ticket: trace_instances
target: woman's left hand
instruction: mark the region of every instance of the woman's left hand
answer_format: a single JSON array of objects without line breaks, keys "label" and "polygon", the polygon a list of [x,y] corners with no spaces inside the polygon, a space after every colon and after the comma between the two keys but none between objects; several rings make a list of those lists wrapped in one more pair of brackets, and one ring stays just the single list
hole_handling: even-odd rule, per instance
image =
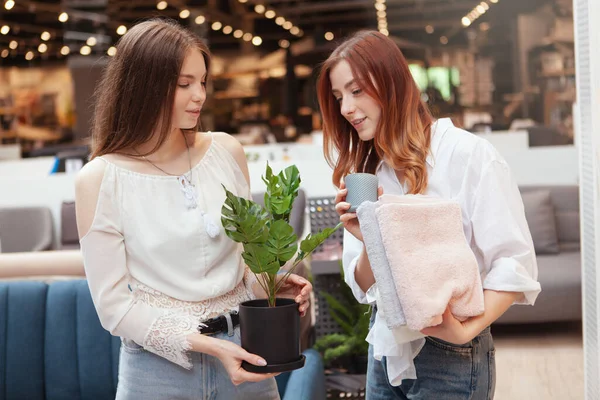
[{"label": "woman's left hand", "polygon": [[475,332],[473,325],[469,319],[462,322],[455,318],[451,312],[448,306],[443,315],[443,319],[442,323],[436,326],[426,328],[420,331],[425,335],[434,337],[459,346],[472,340],[480,332]]},{"label": "woman's left hand", "polygon": [[312,291],[312,284],[306,279],[295,274],[290,274],[277,293],[282,297],[294,299],[299,305],[300,317],[305,316],[310,304],[310,294]]}]

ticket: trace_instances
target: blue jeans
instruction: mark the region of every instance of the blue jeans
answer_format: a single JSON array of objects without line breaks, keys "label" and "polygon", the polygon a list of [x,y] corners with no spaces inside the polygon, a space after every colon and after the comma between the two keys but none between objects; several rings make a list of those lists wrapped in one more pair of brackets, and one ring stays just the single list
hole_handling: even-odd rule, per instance
[{"label": "blue jeans", "polygon": [[[495,384],[495,350],[489,326],[471,341],[463,345],[455,345],[436,338],[427,337],[425,345],[414,360],[416,371],[417,379],[404,379],[399,387],[394,387],[390,385],[387,375],[385,356],[380,362],[374,359],[372,346],[369,347],[366,396],[366,400],[390,400],[394,399],[409,400],[490,400],[494,398]],[[371,321],[373,323],[376,309],[374,309]]]},{"label": "blue jeans", "polygon": [[[188,370],[161,357],[145,350],[131,340],[124,340],[121,346],[119,369],[119,377],[116,400],[175,400],[247,400],[279,400],[279,395],[275,379],[271,378],[258,383],[247,382],[237,386],[233,385],[226,371],[219,360],[206,354],[194,352],[190,352],[191,359],[193,366],[192,370]],[[215,335],[216,338],[232,341],[239,345],[240,341],[239,327],[236,327],[233,336],[223,333]]]}]

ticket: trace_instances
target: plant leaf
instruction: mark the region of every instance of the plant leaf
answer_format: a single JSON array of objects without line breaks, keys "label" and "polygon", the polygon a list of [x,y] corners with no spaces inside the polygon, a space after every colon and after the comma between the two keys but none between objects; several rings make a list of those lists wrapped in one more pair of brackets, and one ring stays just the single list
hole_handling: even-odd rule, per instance
[{"label": "plant leaf", "polygon": [[267,164],[265,176],[262,178],[267,186],[264,199],[266,208],[272,214],[274,219],[278,220],[282,219],[288,221],[294,201],[297,196],[301,180],[298,169],[294,164],[281,171],[278,175],[273,175],[272,168]]},{"label": "plant leaf", "polygon": [[[260,243],[244,243],[244,251],[242,256],[253,273],[258,274],[262,273],[275,274],[279,271],[280,265],[275,255],[270,252],[269,248]],[[273,286],[270,283],[269,286]]]},{"label": "plant leaf", "polygon": [[[356,321],[355,317],[348,308],[343,306],[337,299],[328,293],[324,292],[319,293],[324,297],[326,301],[330,311],[331,315],[340,325],[347,333],[351,333],[353,330],[353,326]],[[347,329],[349,326],[349,331]]]},{"label": "plant leaf", "polygon": [[344,224],[340,223],[338,225],[332,228],[326,228],[316,234],[310,234],[301,242],[300,247],[301,250],[298,256],[297,263],[305,258],[320,245],[328,238],[338,229]]},{"label": "plant leaf", "polygon": [[336,346],[342,344],[348,340],[348,336],[343,334],[330,334],[320,338],[316,340],[313,346],[317,351],[322,352],[328,348]]},{"label": "plant leaf", "polygon": [[272,223],[269,230],[269,235],[267,241],[269,252],[275,256],[280,262],[280,266],[281,266],[291,259],[296,253],[298,245],[297,244],[297,236],[290,224],[283,220],[277,220]]},{"label": "plant leaf", "polygon": [[236,242],[241,243],[266,243],[269,233],[268,223],[270,222],[269,213],[260,205],[250,200],[235,195],[224,186],[226,193],[226,199],[222,207],[221,213],[222,215],[221,219],[226,235]]}]

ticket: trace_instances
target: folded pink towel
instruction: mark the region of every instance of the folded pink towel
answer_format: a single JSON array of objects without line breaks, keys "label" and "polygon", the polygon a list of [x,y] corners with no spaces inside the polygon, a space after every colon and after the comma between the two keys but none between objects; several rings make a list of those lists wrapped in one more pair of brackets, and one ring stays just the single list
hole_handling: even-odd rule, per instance
[{"label": "folded pink towel", "polygon": [[480,274],[476,259],[467,242],[463,232],[461,211],[459,204],[446,200],[417,195],[397,196],[386,195],[380,200],[376,214],[383,242],[394,280],[406,319],[407,325],[410,329],[419,331],[426,327],[437,325],[442,322],[442,315],[449,304],[453,316],[460,320],[479,315],[484,312],[483,292]]}]

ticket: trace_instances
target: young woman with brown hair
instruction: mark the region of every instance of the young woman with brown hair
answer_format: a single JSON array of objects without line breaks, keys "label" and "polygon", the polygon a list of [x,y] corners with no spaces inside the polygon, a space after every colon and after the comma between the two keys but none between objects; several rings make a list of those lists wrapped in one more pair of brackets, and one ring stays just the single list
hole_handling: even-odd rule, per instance
[{"label": "young woman with brown hair", "polygon": [[[495,380],[494,348],[489,326],[513,304],[533,304],[540,290],[535,255],[519,192],[505,161],[488,142],[454,126],[449,119],[434,120],[421,98],[404,56],[392,40],[381,33],[367,31],[357,33],[339,45],[322,66],[317,89],[323,120],[324,145],[328,162],[334,167],[333,182],[339,189],[336,198],[336,208],[345,227],[343,257],[346,281],[359,301],[367,304],[367,294],[376,287],[356,214],[347,212],[350,206],[345,200],[346,194],[343,178],[349,173],[362,172],[377,174],[383,192],[396,195],[419,194],[454,200],[460,203],[465,236],[476,257],[483,282],[485,311],[482,315],[460,322],[448,311],[444,314],[442,324],[421,331],[427,337],[413,347],[414,375],[395,386],[390,385],[389,366],[384,358],[376,361],[370,345],[367,381],[367,399],[476,399],[493,398]],[[371,322],[377,325],[376,306]]]},{"label": "young woman with brown hair", "polygon": [[[238,196],[251,197],[245,151],[234,138],[224,133],[198,133],[200,111],[206,99],[206,87],[210,66],[210,52],[200,38],[173,22],[150,20],[134,26],[118,41],[116,55],[109,62],[98,90],[93,135],[92,159],[81,171],[76,180],[77,219],[86,274],[94,303],[103,327],[122,338],[117,399],[279,399],[278,391],[272,374],[252,374],[240,368],[243,360],[256,365],[266,365],[265,360],[240,348],[237,305],[259,294],[241,257],[241,247],[224,234],[220,220],[221,208],[225,198],[224,185]],[[311,285],[299,276],[291,275],[283,291],[300,303],[300,313],[306,312]]]}]

